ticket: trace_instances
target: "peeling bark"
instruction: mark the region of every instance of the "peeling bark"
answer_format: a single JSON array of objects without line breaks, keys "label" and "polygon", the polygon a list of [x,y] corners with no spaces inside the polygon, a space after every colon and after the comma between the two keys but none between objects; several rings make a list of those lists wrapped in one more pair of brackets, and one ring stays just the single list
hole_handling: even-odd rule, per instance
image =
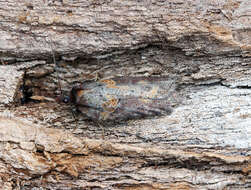
[{"label": "peeling bark", "polygon": [[[250,103],[251,99],[250,82],[251,40],[250,33],[251,3],[247,0],[230,1],[232,0],[208,1],[191,0],[185,1],[133,1],[129,0],[123,1],[116,0],[108,1],[21,1],[7,0],[0,3],[0,60],[2,64],[0,68],[0,166],[0,186],[5,189],[130,189],[251,189],[250,166],[251,122]],[[177,104],[171,115],[159,118],[130,121],[115,125],[106,124],[102,128],[81,115],[74,119],[70,106],[64,105],[51,101],[61,93],[58,86],[58,78],[64,91],[70,91],[73,85],[81,83],[86,80],[101,78],[110,78],[116,76],[168,76],[176,79],[178,88],[170,100],[171,104]],[[32,93],[32,97],[24,96],[24,88]],[[56,57],[57,65],[53,62],[53,53]],[[21,102],[21,97],[28,100]]]},{"label": "peeling bark", "polygon": [[[209,188],[211,189],[222,188],[228,185],[233,185],[239,187],[247,185],[248,177],[250,170],[249,156],[231,155],[225,155],[214,150],[208,151],[197,149],[197,152],[174,149],[162,149],[155,145],[138,147],[133,145],[114,143],[104,140],[97,140],[86,138],[78,138],[66,131],[35,126],[13,118],[1,117],[0,134],[2,140],[1,145],[1,162],[5,169],[9,166],[8,170],[4,171],[3,176],[15,174],[23,183],[23,187],[31,187],[28,183],[38,184],[42,183],[46,188],[60,188],[60,185],[71,184],[71,188],[76,187],[124,188],[128,187],[141,188],[145,186],[155,187],[159,184],[159,188],[166,188],[175,184],[183,187],[198,189],[202,184],[207,177],[207,184],[203,184],[203,188]],[[157,183],[148,183],[155,178],[157,179]],[[71,183],[70,175],[74,179]],[[183,181],[181,184],[177,181]],[[92,178],[91,182],[87,182]]]}]

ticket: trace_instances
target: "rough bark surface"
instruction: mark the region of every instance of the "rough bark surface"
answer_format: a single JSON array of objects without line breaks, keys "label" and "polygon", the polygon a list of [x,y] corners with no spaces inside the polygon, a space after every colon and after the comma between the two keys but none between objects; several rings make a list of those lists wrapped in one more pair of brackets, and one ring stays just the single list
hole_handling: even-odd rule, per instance
[{"label": "rough bark surface", "polygon": [[[6,189],[161,189],[251,189],[251,110],[251,85],[250,81],[251,43],[251,2],[247,0],[212,0],[206,1],[196,0],[180,1],[145,0],[139,1],[126,0],[94,1],[54,1],[44,0],[24,1],[9,0],[0,2],[0,96],[0,188]],[[169,99],[172,104],[176,104],[171,115],[159,118],[129,121],[123,124],[98,126],[80,115],[74,118],[70,106],[59,104],[53,101],[60,92],[58,85],[58,78],[64,91],[70,91],[73,85],[87,80],[99,78],[110,78],[116,76],[167,76],[176,81],[177,90]],[[55,54],[57,66],[53,62],[53,54]]]}]

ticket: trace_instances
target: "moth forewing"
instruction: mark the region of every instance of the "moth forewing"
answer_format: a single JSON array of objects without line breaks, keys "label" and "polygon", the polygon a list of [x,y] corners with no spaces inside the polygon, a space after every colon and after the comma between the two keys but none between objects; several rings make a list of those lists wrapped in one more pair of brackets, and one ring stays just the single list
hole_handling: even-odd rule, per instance
[{"label": "moth forewing", "polygon": [[120,77],[116,78],[103,80],[92,82],[84,83],[73,88],[71,92],[72,101],[77,106],[78,110],[94,121],[101,120],[111,120],[116,122],[125,120],[167,115],[172,112],[172,103],[170,100],[171,95],[175,90],[175,80],[171,80],[167,77]]}]

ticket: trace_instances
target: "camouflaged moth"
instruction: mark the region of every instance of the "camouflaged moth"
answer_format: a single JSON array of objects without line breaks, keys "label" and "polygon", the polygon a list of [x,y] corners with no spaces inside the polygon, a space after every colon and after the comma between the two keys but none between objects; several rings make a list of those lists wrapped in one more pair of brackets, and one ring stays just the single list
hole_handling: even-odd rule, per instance
[{"label": "camouflaged moth", "polygon": [[118,122],[126,120],[166,115],[170,114],[172,110],[170,100],[171,87],[174,82],[165,77],[119,77],[117,78],[107,79],[91,82],[85,82],[80,85],[73,87],[68,97],[64,96],[59,97],[60,102],[75,104],[79,111],[89,118],[94,121],[111,121]]},{"label": "camouflaged moth", "polygon": [[[90,119],[94,121],[109,121],[118,122],[133,119],[166,115],[170,114],[172,111],[170,100],[170,96],[173,92],[173,88],[174,80],[171,80],[167,77],[117,77],[119,78],[105,79],[91,82],[89,81],[84,82],[80,85],[73,87],[69,96],[62,95],[56,99],[61,102],[74,104],[78,110]],[[54,64],[57,66],[52,46],[51,46]],[[60,91],[62,92],[60,83],[58,78],[58,80]]]}]

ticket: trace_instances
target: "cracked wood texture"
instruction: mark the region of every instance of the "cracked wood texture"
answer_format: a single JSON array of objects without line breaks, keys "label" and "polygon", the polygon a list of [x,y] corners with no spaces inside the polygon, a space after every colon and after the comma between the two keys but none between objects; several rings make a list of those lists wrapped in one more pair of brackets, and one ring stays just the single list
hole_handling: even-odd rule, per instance
[{"label": "cracked wood texture", "polygon": [[[190,0],[154,1],[112,0],[107,1],[101,0],[76,1],[64,0],[42,0],[24,1],[9,0],[0,2],[0,112],[0,188],[5,189],[159,189],[251,189],[251,183],[251,127],[251,85],[250,80],[251,68],[251,2],[247,0]],[[64,105],[51,101],[60,94],[58,78],[64,91],[70,91],[74,84],[79,84],[86,80],[104,79],[119,76],[168,76],[175,84],[176,88],[170,97],[170,103],[175,104],[172,114],[164,117],[130,121],[117,125],[105,125],[101,127],[89,121],[80,114],[74,118],[70,106]],[[23,93],[32,92],[33,98],[21,105],[20,99],[25,97]],[[53,62],[53,52],[57,61],[57,68]]]}]

